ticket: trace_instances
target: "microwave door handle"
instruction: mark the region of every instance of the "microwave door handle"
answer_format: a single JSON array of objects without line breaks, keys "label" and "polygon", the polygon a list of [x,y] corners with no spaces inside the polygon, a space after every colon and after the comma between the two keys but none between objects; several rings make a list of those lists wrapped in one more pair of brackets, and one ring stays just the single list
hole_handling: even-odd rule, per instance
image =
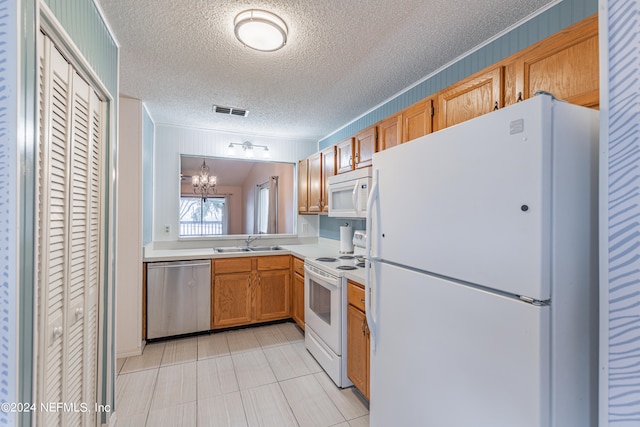
[{"label": "microwave door handle", "polygon": [[357,198],[358,192],[357,194],[358,186],[359,183],[356,179],[356,184],[355,182],[354,186],[352,193],[352,196],[353,208],[357,215],[358,213],[359,215],[359,209],[357,204],[358,202]]}]

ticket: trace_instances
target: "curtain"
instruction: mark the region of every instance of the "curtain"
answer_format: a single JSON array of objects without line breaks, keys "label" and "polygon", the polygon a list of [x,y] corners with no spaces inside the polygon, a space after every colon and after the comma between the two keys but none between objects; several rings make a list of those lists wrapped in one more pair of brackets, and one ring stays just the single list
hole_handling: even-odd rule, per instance
[{"label": "curtain", "polygon": [[257,185],[255,199],[255,210],[254,233],[259,234],[278,234],[278,176],[271,176],[266,182]]},{"label": "curtain", "polygon": [[271,176],[269,180],[269,195],[268,206],[267,229],[267,234],[278,234],[278,176]]}]

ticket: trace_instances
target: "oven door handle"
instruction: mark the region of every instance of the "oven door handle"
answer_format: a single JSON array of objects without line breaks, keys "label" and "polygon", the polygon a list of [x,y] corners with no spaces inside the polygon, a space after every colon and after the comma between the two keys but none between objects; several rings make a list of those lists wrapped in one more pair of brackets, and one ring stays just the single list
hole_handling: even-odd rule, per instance
[{"label": "oven door handle", "polygon": [[339,289],[339,281],[319,274],[309,268],[305,264],[305,279],[307,275],[311,278],[315,279],[314,282],[331,291]]}]

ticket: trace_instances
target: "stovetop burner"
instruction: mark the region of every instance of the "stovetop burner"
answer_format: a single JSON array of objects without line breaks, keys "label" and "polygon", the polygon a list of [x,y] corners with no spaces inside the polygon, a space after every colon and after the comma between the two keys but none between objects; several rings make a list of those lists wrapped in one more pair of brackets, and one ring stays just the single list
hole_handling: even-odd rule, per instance
[{"label": "stovetop burner", "polygon": [[319,257],[321,258],[316,258],[317,261],[324,262],[335,262],[339,261],[335,258],[331,257]]},{"label": "stovetop burner", "polygon": [[358,267],[364,268],[365,266],[365,262],[363,261],[359,262],[355,265]]},{"label": "stovetop burner", "polygon": [[357,268],[356,266],[346,265],[340,265],[342,266],[337,266],[336,269],[343,270],[356,270]]},{"label": "stovetop burner", "polygon": [[342,260],[350,260],[355,259],[355,256],[349,255],[345,255],[337,257]]}]

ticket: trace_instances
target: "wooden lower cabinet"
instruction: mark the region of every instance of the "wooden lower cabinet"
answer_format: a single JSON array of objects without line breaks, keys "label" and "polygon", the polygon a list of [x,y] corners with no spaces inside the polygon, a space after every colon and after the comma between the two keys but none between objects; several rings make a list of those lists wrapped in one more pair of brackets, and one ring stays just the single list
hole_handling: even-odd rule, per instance
[{"label": "wooden lower cabinet", "polygon": [[304,261],[293,256],[292,292],[292,308],[291,312],[293,320],[304,330],[305,329],[304,316]]},{"label": "wooden lower cabinet", "polygon": [[347,330],[347,374],[349,379],[353,382],[355,387],[369,400],[370,341],[370,334],[366,319],[366,315],[364,311],[364,290],[359,284],[349,281],[348,286]]},{"label": "wooden lower cabinet", "polygon": [[249,272],[236,273],[216,274],[214,282],[214,304],[213,311],[214,327],[234,326],[251,322],[252,318],[252,291],[251,287],[252,279],[252,274]]},{"label": "wooden lower cabinet", "polygon": [[290,255],[247,257],[220,259],[213,260],[212,320],[212,329],[245,325],[259,322],[289,318],[291,314],[290,289],[291,276]]},{"label": "wooden lower cabinet", "polygon": [[285,270],[263,271],[258,272],[257,278],[258,282],[256,290],[256,320],[261,321],[274,320],[290,317],[290,269]]},{"label": "wooden lower cabinet", "polygon": [[142,278],[142,341],[146,340],[147,316],[147,303],[146,299],[147,291],[147,263],[143,263]]}]

